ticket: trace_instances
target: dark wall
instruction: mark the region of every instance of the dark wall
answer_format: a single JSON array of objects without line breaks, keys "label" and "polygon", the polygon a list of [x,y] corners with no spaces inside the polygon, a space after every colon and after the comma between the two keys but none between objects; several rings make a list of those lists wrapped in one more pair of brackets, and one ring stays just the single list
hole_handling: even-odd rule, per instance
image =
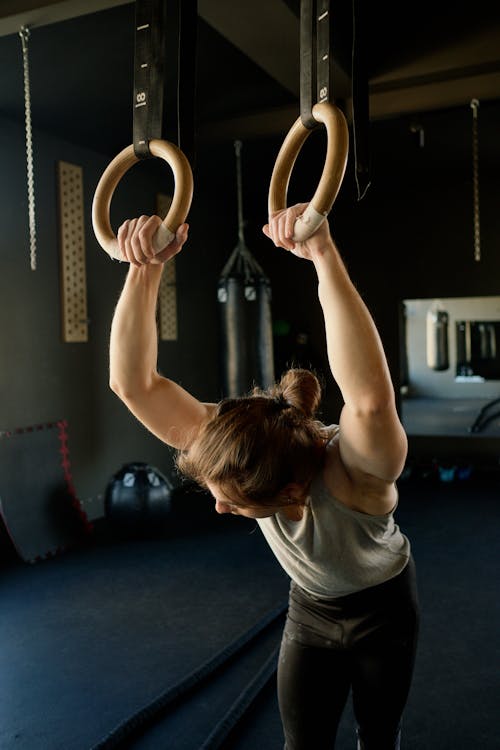
[{"label": "dark wall", "polygon": [[[91,206],[95,185],[110,158],[34,132],[38,267],[34,273],[29,267],[24,131],[21,125],[1,120],[3,155],[0,185],[4,219],[1,240],[0,294],[2,301],[2,324],[0,328],[0,430],[6,430],[66,418],[69,423],[69,443],[75,487],[81,500],[101,495],[109,478],[125,461],[144,460],[171,474],[172,452],[155,439],[131,416],[108,387],[108,336],[113,312],[126,272],[126,266],[111,261],[98,246],[91,227]],[[419,146],[407,120],[401,119],[372,124],[372,184],[365,199],[358,203],[354,187],[352,145],[346,178],[329,220],[355,284],[370,307],[383,338],[396,388],[399,380],[398,305],[403,298],[499,294],[499,263],[496,251],[500,190],[496,176],[499,164],[481,164],[481,219],[483,258],[479,264],[473,260],[470,112],[461,110],[425,115],[425,148]],[[216,290],[218,276],[237,239],[236,185],[233,143],[198,145],[195,169],[195,194],[189,218],[191,239],[177,260],[179,341],[160,343],[159,369],[205,401],[220,398],[219,343]],[[275,248],[260,231],[267,214],[267,192],[273,164],[282,138],[244,142],[242,152],[244,209],[247,244],[272,280],[274,320],[287,325],[290,333],[276,335],[277,375],[288,363],[312,364],[327,381],[322,417],[335,422],[341,405],[338,389],[328,378],[323,323],[317,298],[315,273],[311,265]],[[85,201],[88,305],[90,338],[86,344],[64,344],[61,339],[56,173],[58,159],[83,166]],[[133,168],[118,188],[112,208],[112,226],[129,216],[153,211],[156,191],[167,192],[172,188],[168,166],[162,174],[143,163]],[[320,175],[324,151],[323,134],[312,135],[299,158],[289,188],[289,203],[311,198]],[[487,129],[487,110],[482,115],[482,138],[497,137]],[[305,348],[296,346],[295,334],[303,332],[309,337]],[[456,142],[451,158],[447,153],[451,134]]]}]

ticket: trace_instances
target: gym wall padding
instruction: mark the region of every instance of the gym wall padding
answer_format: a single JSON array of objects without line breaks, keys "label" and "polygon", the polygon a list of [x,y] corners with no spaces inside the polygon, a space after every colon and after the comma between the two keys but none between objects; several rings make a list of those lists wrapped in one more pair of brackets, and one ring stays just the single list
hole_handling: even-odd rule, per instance
[{"label": "gym wall padding", "polygon": [[67,425],[63,419],[55,423],[28,427],[0,433],[0,514],[6,529],[20,558],[27,562],[35,562],[62,552],[81,541],[85,533],[90,532],[91,528],[77,498],[71,477]]}]

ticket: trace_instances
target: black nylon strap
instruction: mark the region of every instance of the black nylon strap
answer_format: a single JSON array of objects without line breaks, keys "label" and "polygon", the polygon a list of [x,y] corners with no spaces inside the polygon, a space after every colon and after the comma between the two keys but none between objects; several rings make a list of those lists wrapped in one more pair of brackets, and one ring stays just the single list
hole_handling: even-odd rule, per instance
[{"label": "black nylon strap", "polygon": [[352,55],[352,96],[355,174],[357,187],[358,201],[364,197],[370,185],[370,154],[369,131],[369,90],[366,58],[365,29],[365,20],[363,15],[362,0],[352,0],[353,20]]},{"label": "black nylon strap", "polygon": [[161,0],[136,0],[135,11],[134,93],[133,110],[133,143],[135,155],[139,158],[151,157],[148,144],[150,139],[162,137],[165,47],[165,21],[166,3]]},{"label": "black nylon strap", "polygon": [[133,134],[134,152],[139,159],[151,157],[148,144],[151,139],[164,139],[179,146],[193,167],[194,161],[195,127],[195,82],[196,78],[197,0],[136,0],[135,25],[134,99]]},{"label": "black nylon strap", "polygon": [[198,5],[197,0],[179,0],[180,6],[180,27],[178,55],[179,63],[178,87],[177,91],[178,111],[178,132],[177,143],[194,168],[195,156],[195,110],[196,92],[195,88],[196,76],[196,64]]},{"label": "black nylon strap", "polygon": [[165,31],[166,37],[165,60],[164,102],[163,133],[163,138],[172,143],[179,145],[179,103],[180,77],[181,73],[180,66],[181,8],[181,0],[163,0],[166,7],[166,26]]},{"label": "black nylon strap", "polygon": [[309,129],[313,129],[317,124],[312,115],[312,108],[316,102],[332,101],[333,63],[330,51],[331,43],[330,0],[301,0],[300,13],[300,108],[302,124]]},{"label": "black nylon strap", "polygon": [[330,101],[333,94],[332,87],[332,57],[330,53],[330,43],[331,39],[330,30],[330,4],[329,0],[316,0],[316,23],[317,33],[316,66],[317,71],[316,90],[316,101],[321,102]]},{"label": "black nylon strap", "polygon": [[312,105],[317,102],[315,98],[316,88],[316,52],[315,48],[316,36],[316,26],[314,14],[316,0],[301,0],[300,11],[300,114],[303,126],[309,129],[314,128],[317,124],[312,115]]},{"label": "black nylon strap", "polygon": [[[332,26],[330,8],[330,0],[301,0],[300,11],[300,114],[303,125],[312,130],[317,124],[312,115],[312,108],[316,102],[334,101],[333,84]],[[363,14],[363,0],[352,0],[352,95],[355,175],[359,201],[363,198],[370,185],[369,120],[369,95],[365,43],[365,20]]]}]

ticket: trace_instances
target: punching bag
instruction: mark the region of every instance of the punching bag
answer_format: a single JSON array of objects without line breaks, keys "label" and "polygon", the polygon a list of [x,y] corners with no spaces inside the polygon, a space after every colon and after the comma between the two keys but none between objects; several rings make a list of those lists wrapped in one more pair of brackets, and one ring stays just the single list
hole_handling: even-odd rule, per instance
[{"label": "punching bag", "polygon": [[449,368],[448,322],[448,313],[443,310],[435,308],[428,311],[426,322],[426,338],[427,364],[429,368],[438,371],[443,371]]},{"label": "punching bag", "polygon": [[218,285],[218,300],[220,312],[222,388],[224,397],[236,397],[244,395],[255,385],[265,389],[274,383],[274,359],[272,329],[271,294],[271,286],[268,278],[245,244],[243,226],[241,187],[241,167],[240,160],[241,144],[238,140],[235,144],[237,168],[239,237],[238,243],[222,271]]}]

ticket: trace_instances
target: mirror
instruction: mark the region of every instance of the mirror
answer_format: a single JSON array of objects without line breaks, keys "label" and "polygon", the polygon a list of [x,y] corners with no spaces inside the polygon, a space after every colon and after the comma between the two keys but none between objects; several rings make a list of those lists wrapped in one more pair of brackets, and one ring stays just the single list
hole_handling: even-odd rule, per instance
[{"label": "mirror", "polygon": [[[402,301],[400,335],[401,367],[401,407],[403,423],[409,434],[426,435],[469,435],[477,415],[483,408],[500,397],[500,296],[430,299],[407,299]],[[500,424],[490,420],[488,427],[489,434],[500,434]]]}]

